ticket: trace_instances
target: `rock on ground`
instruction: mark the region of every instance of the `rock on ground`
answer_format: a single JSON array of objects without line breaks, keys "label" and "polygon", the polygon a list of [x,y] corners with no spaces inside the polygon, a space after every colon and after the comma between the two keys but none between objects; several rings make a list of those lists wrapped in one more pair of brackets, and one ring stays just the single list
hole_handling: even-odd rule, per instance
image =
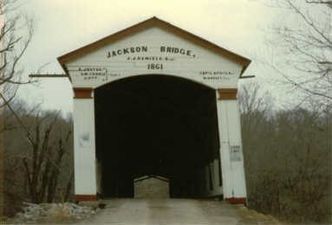
[{"label": "rock on ground", "polygon": [[96,214],[97,208],[92,206],[82,206],[72,203],[48,203],[38,204],[28,203],[24,203],[23,211],[19,213],[13,218],[7,221],[6,223],[18,224],[35,223],[74,223],[80,220],[85,219],[95,214]]}]

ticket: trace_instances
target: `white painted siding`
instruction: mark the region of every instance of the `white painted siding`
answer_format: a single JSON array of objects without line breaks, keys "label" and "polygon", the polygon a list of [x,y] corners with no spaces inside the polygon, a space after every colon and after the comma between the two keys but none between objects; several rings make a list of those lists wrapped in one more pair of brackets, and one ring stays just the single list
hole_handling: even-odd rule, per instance
[{"label": "white painted siding", "polygon": [[[152,27],[137,33],[111,44],[95,50],[71,62],[66,65],[74,87],[87,87],[96,88],[110,82],[129,77],[151,74],[158,74],[182,77],[215,89],[224,88],[237,88],[238,80],[242,70],[242,66],[222,56],[169,32],[156,27]],[[216,160],[202,168],[201,174],[205,174],[206,182],[202,182],[200,189],[208,195],[217,195],[223,193],[225,198],[235,197],[240,198],[246,198],[246,191],[241,138],[240,117],[237,100],[217,100],[217,109],[220,140],[220,161]],[[93,99],[74,99],[74,142],[75,164],[75,195],[95,195],[100,188],[100,173],[97,178],[96,167],[101,167],[96,165],[95,146],[95,132],[94,103]],[[169,47],[183,49],[184,54],[162,51],[162,47]],[[219,186],[219,162],[222,169],[222,187]],[[209,182],[210,176],[211,171],[213,190],[211,190]]]},{"label": "white painted siding", "polygon": [[229,132],[229,143],[231,147],[234,145],[236,152],[232,151],[233,157],[231,155],[230,161],[231,163],[232,177],[234,177],[233,188],[233,197],[246,197],[247,193],[246,192],[246,188],[244,168],[242,145],[241,128],[240,117],[240,113],[237,99],[232,101],[226,101],[227,107],[228,122]]},{"label": "white painted siding", "polygon": [[[131,76],[146,74],[165,74],[183,77],[203,84],[213,88],[228,87],[226,88],[236,87],[242,68],[243,67],[209,50],[203,48],[175,35],[155,27],[145,30],[105,47],[96,50],[66,65],[68,69],[74,87],[91,87],[95,88],[109,82]],[[126,48],[135,47],[147,46],[148,52],[137,52],[118,55],[108,58],[108,52],[121,51]],[[184,50],[186,54],[165,53],[160,50],[162,46],[176,47]],[[148,65],[152,63],[164,65],[162,69],[149,69]],[[137,60],[137,57],[155,57],[155,60]],[[86,69],[99,70],[87,72],[81,71]],[[190,56],[187,55],[187,51],[190,51]]]},{"label": "white painted siding", "polygon": [[219,100],[217,103],[218,116],[218,120],[220,140],[220,152],[222,171],[223,188],[224,198],[230,198],[234,197],[239,198],[246,198],[246,189],[244,169],[241,136],[240,117],[238,105],[237,100]]},{"label": "white painted siding", "polygon": [[96,167],[95,144],[94,102],[93,99],[74,99],[74,141],[74,158],[75,180],[75,195],[96,195]]}]

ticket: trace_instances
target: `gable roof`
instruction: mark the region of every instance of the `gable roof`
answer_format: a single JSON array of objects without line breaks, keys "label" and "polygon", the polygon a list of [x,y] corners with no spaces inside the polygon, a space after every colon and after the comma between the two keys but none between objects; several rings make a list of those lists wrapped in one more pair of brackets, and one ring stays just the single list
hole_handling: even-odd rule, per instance
[{"label": "gable roof", "polygon": [[134,179],[134,183],[135,183],[149,179],[153,178],[164,182],[169,182],[169,179],[165,177],[154,175],[144,175],[146,176],[139,177]]},{"label": "gable roof", "polygon": [[233,61],[243,66],[242,74],[247,67],[251,61],[249,59],[234,53],[202,38],[182,29],[171,24],[156,17],[151,18],[120,31],[96,41],[92,43],[77,49],[59,57],[58,56],[58,61],[66,72],[65,64],[91,52],[122,39],[131,35],[152,27],[157,27],[161,29],[169,32],[186,40],[209,50]]}]

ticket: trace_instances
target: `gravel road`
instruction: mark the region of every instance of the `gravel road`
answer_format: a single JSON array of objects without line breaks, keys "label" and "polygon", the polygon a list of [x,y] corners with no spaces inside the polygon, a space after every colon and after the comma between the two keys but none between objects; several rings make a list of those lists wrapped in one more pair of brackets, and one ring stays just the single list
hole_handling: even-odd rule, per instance
[{"label": "gravel road", "polygon": [[278,221],[273,218],[248,209],[242,206],[231,205],[224,202],[209,200],[172,199],[110,199],[112,200],[103,201],[106,205],[105,209],[101,210],[94,216],[81,222],[80,224],[105,224],[128,225],[187,225],[203,225],[207,224],[212,225],[250,225],[254,224],[265,225],[271,225],[275,224],[282,225]]}]

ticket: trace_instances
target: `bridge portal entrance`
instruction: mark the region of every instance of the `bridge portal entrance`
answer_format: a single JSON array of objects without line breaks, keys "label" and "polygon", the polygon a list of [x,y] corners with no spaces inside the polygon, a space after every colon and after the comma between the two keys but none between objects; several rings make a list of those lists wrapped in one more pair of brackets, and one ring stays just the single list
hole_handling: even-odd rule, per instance
[{"label": "bridge portal entrance", "polygon": [[94,91],[95,109],[96,137],[96,152],[98,167],[99,192],[105,197],[133,197],[134,191],[134,179],[144,176],[152,175],[165,177],[169,180],[170,190],[170,197],[199,197],[221,195],[222,180],[219,159],[219,141],[215,91],[203,85],[177,77],[161,75],[143,75],[120,80],[101,86]]},{"label": "bridge portal entrance", "polygon": [[241,135],[240,117],[237,99],[237,89],[238,81],[250,63],[249,59],[234,53],[157,18],[153,17],[149,19],[57,58],[71,81],[74,93],[73,109],[74,131],[75,195],[77,201],[95,200],[99,197],[133,197],[134,180],[140,177],[163,177],[170,182],[170,197],[201,197],[220,196],[234,203],[246,203],[246,190]]}]

